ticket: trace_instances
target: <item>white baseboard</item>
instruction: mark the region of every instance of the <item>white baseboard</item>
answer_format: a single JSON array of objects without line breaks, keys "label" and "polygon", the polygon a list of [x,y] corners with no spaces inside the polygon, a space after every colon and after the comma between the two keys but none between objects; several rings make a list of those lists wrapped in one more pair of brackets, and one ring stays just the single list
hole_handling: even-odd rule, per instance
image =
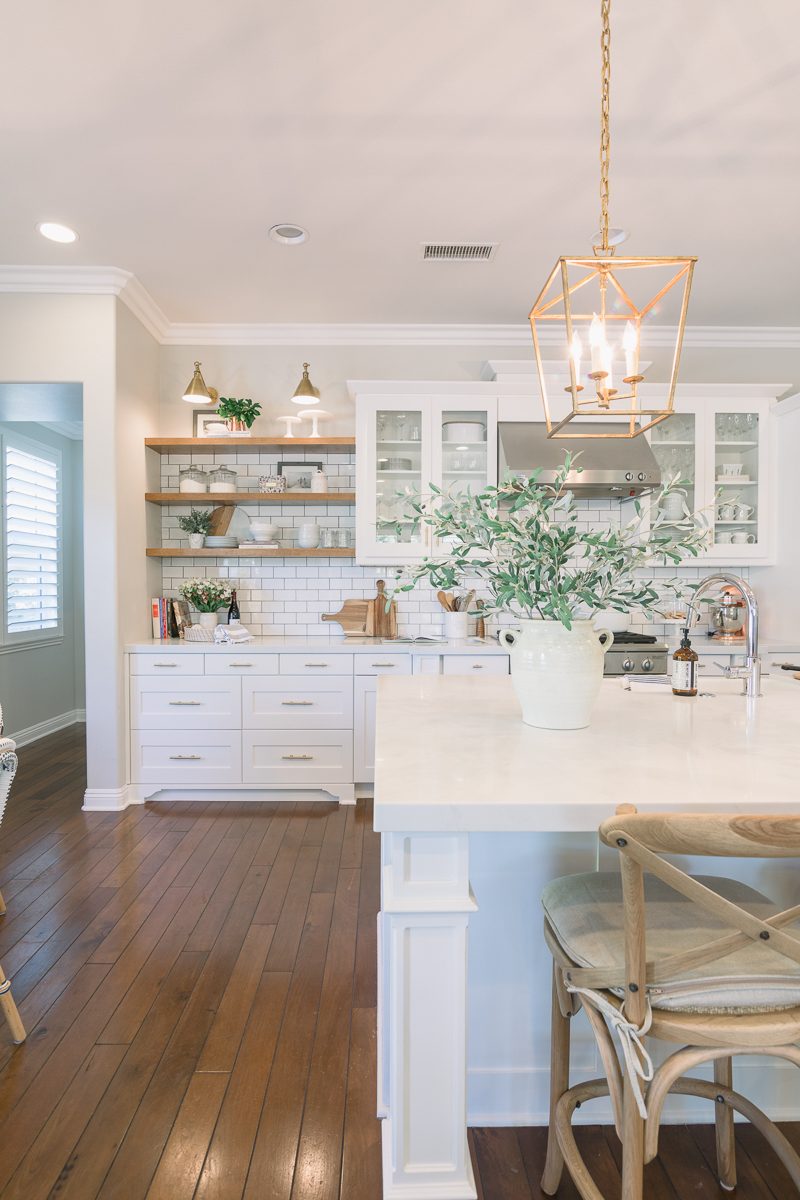
[{"label": "white baseboard", "polygon": [[130,795],[130,790],[127,785],[122,787],[113,789],[86,789],[84,794],[83,811],[92,812],[115,812],[125,810],[131,803],[137,803],[136,798]]},{"label": "white baseboard", "polygon": [[85,723],[86,719],[85,709],[74,709],[24,729],[13,732],[9,732],[7,736],[11,736],[19,748],[77,723]]}]

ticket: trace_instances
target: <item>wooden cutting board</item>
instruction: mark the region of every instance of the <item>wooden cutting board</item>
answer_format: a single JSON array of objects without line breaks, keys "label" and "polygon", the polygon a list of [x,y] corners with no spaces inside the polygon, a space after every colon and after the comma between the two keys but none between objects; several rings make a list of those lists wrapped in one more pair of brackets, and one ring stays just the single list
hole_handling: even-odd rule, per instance
[{"label": "wooden cutting board", "polygon": [[397,637],[397,605],[395,600],[392,600],[388,613],[386,607],[385,581],[381,579],[376,581],[377,593],[376,597],[371,603],[374,608],[374,636],[393,639]]},{"label": "wooden cutting board", "polygon": [[368,636],[374,636],[374,602],[369,600],[349,599],[344,601],[342,607],[339,612],[331,614],[322,614],[322,622],[335,622],[341,625],[343,632],[351,634],[362,634]]}]

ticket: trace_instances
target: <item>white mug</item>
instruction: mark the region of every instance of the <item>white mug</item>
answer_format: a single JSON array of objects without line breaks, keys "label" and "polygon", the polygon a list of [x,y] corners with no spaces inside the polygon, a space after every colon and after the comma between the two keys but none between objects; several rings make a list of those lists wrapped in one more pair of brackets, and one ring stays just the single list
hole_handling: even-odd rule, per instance
[{"label": "white mug", "polygon": [[719,506],[717,513],[718,519],[721,521],[730,521],[734,519],[735,511],[735,506],[732,504],[724,504]]},{"label": "white mug", "polygon": [[750,544],[756,541],[755,535],[744,531],[737,531],[731,536],[731,541],[736,544]]},{"label": "white mug", "polygon": [[320,539],[320,528],[318,524],[314,523],[302,523],[298,529],[298,543],[301,548],[309,549],[318,547]]},{"label": "white mug", "polygon": [[728,544],[732,542],[733,536],[732,532],[726,531],[717,534],[716,540],[717,544]]},{"label": "white mug", "polygon": [[749,519],[755,510],[753,506],[742,503],[735,504],[735,519],[741,521]]},{"label": "white mug", "polygon": [[722,469],[723,476],[738,476],[742,473],[743,467],[743,463],[736,463],[728,462],[723,464]]}]

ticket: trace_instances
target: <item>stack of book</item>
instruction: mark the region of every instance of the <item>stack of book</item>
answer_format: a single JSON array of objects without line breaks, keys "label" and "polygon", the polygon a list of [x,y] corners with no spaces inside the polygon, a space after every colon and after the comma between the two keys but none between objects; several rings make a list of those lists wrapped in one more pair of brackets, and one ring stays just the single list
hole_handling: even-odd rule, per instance
[{"label": "stack of book", "polygon": [[156,597],[151,600],[152,632],[155,639],[180,638],[184,637],[184,629],[191,624],[188,605],[186,601],[165,597]]}]

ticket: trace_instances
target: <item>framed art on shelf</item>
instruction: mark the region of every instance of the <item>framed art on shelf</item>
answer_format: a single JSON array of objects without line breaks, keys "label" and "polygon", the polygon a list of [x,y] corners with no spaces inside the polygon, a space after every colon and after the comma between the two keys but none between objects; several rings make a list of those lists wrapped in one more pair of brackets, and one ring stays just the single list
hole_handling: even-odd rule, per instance
[{"label": "framed art on shelf", "polygon": [[220,417],[217,409],[193,409],[193,437],[213,437],[224,436],[228,431],[224,418]]},{"label": "framed art on shelf", "polygon": [[311,478],[317,470],[323,470],[323,461],[289,462],[279,461],[276,472],[286,480],[287,490],[292,491],[311,491]]}]

